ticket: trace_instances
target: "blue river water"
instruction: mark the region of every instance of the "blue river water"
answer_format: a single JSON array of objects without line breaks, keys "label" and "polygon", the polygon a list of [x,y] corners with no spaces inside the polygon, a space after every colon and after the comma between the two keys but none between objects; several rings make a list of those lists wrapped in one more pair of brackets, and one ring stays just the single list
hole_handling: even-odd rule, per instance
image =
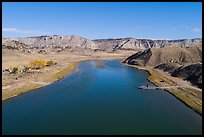
[{"label": "blue river water", "polygon": [[167,135],[182,134],[202,134],[202,117],[164,90],[146,90],[138,89],[138,86],[145,85],[150,83],[147,79],[148,73],[144,71],[122,65],[119,60],[96,60],[94,61],[87,61],[79,63],[77,70],[59,81],[27,93],[7,100],[2,103],[2,130],[3,134],[71,134],[85,134],[89,135],[94,134],[118,134],[129,135],[133,134],[137,135],[142,134],[163,134]]}]

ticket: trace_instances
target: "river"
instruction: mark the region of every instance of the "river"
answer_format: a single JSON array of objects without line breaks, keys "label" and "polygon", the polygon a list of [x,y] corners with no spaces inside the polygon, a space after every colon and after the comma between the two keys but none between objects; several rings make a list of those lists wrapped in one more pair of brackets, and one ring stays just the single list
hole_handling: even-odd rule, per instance
[{"label": "river", "polygon": [[144,71],[122,65],[119,60],[97,60],[95,61],[86,61],[79,64],[76,71],[60,80],[47,86],[7,100],[2,103],[2,128],[3,134],[88,134],[86,135],[95,134],[167,134],[202,134],[202,117],[166,91],[162,90],[146,90],[138,89],[137,87],[142,85],[151,84],[147,79],[148,73]]}]

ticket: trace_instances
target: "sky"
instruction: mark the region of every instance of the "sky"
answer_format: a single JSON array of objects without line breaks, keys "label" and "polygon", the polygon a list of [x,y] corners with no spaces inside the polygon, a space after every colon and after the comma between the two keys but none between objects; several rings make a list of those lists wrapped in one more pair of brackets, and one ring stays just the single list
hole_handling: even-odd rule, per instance
[{"label": "sky", "polygon": [[120,38],[129,37],[138,38],[161,39],[181,39],[202,38],[202,2],[2,2],[2,34],[4,38],[23,37],[46,35],[76,35],[91,39]]}]

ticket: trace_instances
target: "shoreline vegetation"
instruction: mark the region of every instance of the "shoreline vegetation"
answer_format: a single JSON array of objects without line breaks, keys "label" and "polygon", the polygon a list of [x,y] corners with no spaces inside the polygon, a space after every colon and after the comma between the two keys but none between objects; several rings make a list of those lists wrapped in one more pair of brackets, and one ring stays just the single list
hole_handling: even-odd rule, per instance
[{"label": "shoreline vegetation", "polygon": [[[196,112],[200,115],[202,116],[202,92],[198,91],[198,90],[186,87],[179,87],[175,88],[175,87],[173,88],[163,89],[175,97],[182,102],[187,106]],[[149,81],[159,87],[170,86],[177,86],[180,84],[176,81],[175,81],[169,76],[161,72],[160,72],[153,68],[149,67],[141,67],[136,65],[132,65],[125,63],[121,63],[127,66],[142,70],[146,71],[149,75],[148,80]]]},{"label": "shoreline vegetation", "polygon": [[49,76],[43,81],[47,83],[40,84],[43,82],[28,83],[22,86],[15,88],[14,88],[10,90],[5,90],[2,93],[2,101],[5,101],[12,98],[29,92],[43,87],[58,81],[62,79],[66,76],[71,74],[72,73],[76,70],[78,64],[84,61],[94,60],[109,59],[116,59],[125,58],[124,56],[120,56],[116,57],[112,56],[114,57],[104,57],[96,58],[98,57],[86,58],[80,59],[69,64],[69,65],[62,69],[58,72],[54,74]]}]

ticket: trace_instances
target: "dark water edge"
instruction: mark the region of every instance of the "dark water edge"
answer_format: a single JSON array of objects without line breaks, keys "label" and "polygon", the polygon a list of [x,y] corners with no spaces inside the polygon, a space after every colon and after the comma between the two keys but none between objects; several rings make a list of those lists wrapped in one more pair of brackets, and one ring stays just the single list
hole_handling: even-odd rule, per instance
[{"label": "dark water edge", "polygon": [[169,134],[173,135],[178,134],[202,134],[202,117],[183,104],[173,96],[165,91],[161,90],[144,91],[136,88],[139,86],[151,83],[147,79],[148,73],[144,71],[124,66],[116,60],[98,62],[96,61],[88,61],[80,63],[77,71],[59,81],[31,92],[13,98],[2,103],[2,127],[3,134],[89,134],[138,134]]}]

